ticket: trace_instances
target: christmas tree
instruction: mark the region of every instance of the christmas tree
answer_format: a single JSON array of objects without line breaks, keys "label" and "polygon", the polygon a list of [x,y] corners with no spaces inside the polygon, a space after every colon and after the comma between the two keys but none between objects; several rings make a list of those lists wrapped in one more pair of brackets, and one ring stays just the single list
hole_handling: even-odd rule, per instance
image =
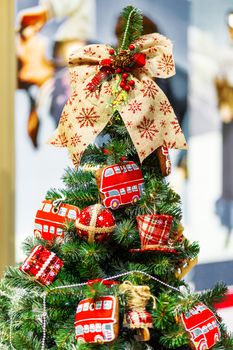
[{"label": "christmas tree", "polygon": [[198,244],[189,242],[183,234],[182,217],[180,198],[163,178],[171,172],[168,148],[186,148],[185,140],[170,103],[152,78],[156,77],[167,78],[175,73],[170,40],[157,33],[142,36],[142,14],[130,5],[122,11],[122,33],[120,47],[116,49],[106,45],[89,45],[72,54],[69,61],[72,93],[64,109],[55,135],[50,142],[55,145],[68,148],[75,167],[67,169],[63,178],[64,188],[49,190],[46,197],[36,215],[34,237],[30,236],[24,243],[24,251],[27,257],[23,264],[8,268],[0,284],[0,349],[52,349],[80,350],[97,349],[154,349],[158,350],[177,349],[233,349],[233,342],[213,305],[223,298],[227,288],[222,284],[217,284],[213,289],[199,293],[192,293],[182,278],[195,263],[199,250]]}]

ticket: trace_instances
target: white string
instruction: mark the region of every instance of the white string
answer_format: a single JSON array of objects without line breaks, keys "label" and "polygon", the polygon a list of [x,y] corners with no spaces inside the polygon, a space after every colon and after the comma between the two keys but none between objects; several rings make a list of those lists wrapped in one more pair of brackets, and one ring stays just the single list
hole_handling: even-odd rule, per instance
[{"label": "white string", "polygon": [[[41,350],[45,350],[46,336],[46,327],[47,315],[46,298],[47,294],[52,291],[56,290],[72,288],[76,288],[88,285],[88,282],[84,282],[82,283],[74,284],[59,286],[53,288],[48,291],[50,292],[43,292],[42,296],[43,302],[42,324],[42,345]],[[101,279],[104,281],[115,279],[136,273],[139,273],[148,277],[153,280],[160,283],[169,288],[181,293],[181,291],[177,288],[168,284],[153,276],[145,272],[138,270],[134,270],[126,272],[123,273],[108,277]]]},{"label": "white string", "polygon": [[42,295],[43,301],[43,305],[42,322],[42,345],[41,350],[45,350],[46,334],[46,327],[47,315],[46,298],[47,293],[45,291]]},{"label": "white string", "polygon": [[60,197],[57,199],[53,201],[53,204],[55,207],[58,206],[65,201],[66,201],[66,197],[61,191],[60,193]]},{"label": "white string", "polygon": [[125,43],[126,37],[130,23],[130,21],[132,14],[135,10],[135,7],[130,13],[128,17],[127,22],[126,28],[124,34],[124,36],[122,42],[121,49],[124,47]]}]

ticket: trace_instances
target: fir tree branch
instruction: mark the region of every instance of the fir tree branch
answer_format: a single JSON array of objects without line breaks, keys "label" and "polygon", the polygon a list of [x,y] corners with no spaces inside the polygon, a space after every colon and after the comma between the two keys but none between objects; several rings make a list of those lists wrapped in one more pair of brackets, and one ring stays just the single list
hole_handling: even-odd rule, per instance
[{"label": "fir tree branch", "polygon": [[127,7],[123,9],[121,16],[122,18],[121,27],[122,33],[120,36],[120,46],[121,50],[126,50],[131,42],[132,42],[138,38],[139,38],[142,32],[142,16],[141,11],[137,9],[132,6],[127,6]]}]

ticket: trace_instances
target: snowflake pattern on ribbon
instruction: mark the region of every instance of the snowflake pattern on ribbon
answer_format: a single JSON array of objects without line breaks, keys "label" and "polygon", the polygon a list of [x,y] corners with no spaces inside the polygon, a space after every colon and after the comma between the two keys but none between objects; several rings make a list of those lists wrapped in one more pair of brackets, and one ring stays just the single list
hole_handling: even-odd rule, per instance
[{"label": "snowflake pattern on ribbon", "polygon": [[152,141],[156,134],[156,133],[160,132],[157,129],[154,121],[149,119],[144,116],[143,120],[141,122],[137,127],[141,136],[141,138],[145,138],[150,140]]},{"label": "snowflake pattern on ribbon", "polygon": [[142,81],[143,85],[143,89],[141,89],[142,94],[143,92],[143,97],[146,97],[147,96],[153,99],[155,99],[156,95],[157,94],[159,90],[158,90],[153,82],[154,81],[148,80],[144,80],[146,81]]},{"label": "snowflake pattern on ribbon", "polygon": [[142,103],[138,102],[136,100],[131,103],[129,103],[129,106],[128,111],[132,111],[133,113],[134,114],[141,110]]},{"label": "snowflake pattern on ribbon", "polygon": [[163,54],[163,56],[159,62],[158,65],[158,69],[161,70],[167,74],[169,74],[174,68],[174,64],[172,55],[169,55]]},{"label": "snowflake pattern on ribbon", "polygon": [[94,107],[90,107],[92,108],[82,108],[82,110],[79,114],[79,115],[75,117],[75,118],[79,124],[80,128],[84,127],[88,127],[89,126],[94,127],[94,125],[100,117],[97,115],[95,110]]}]

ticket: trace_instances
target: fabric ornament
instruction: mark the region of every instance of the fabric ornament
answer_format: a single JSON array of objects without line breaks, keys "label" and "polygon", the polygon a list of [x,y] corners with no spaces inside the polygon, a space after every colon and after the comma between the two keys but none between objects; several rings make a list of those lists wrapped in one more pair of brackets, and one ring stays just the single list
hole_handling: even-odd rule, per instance
[{"label": "fabric ornament", "polygon": [[159,161],[160,168],[162,176],[164,177],[170,175],[171,171],[171,159],[170,161],[169,151],[167,147],[161,146],[156,149],[156,155]]},{"label": "fabric ornament", "polygon": [[86,240],[90,243],[96,242],[100,242],[106,240],[112,233],[116,227],[115,223],[115,219],[113,215],[110,210],[106,209],[103,205],[99,204],[95,204],[87,207],[80,212],[75,223],[78,235]]},{"label": "fabric ornament", "polygon": [[34,236],[39,239],[43,239],[52,242],[54,239],[63,241],[64,237],[64,229],[66,221],[75,220],[80,212],[80,210],[78,207],[68,204],[63,203],[62,200],[63,199],[54,201],[48,200],[44,200],[41,205],[36,214],[34,225]]},{"label": "fabric ornament", "polygon": [[110,165],[103,168],[101,168],[96,171],[96,175],[97,185],[101,194],[101,198],[103,203],[106,208],[116,209],[120,206],[130,204],[135,204],[138,202],[142,195],[144,187],[144,181],[142,173],[138,165],[131,161],[125,161],[119,164]]},{"label": "fabric ornament", "polygon": [[153,301],[153,309],[156,305],[156,301],[154,296],[150,292],[149,286],[137,286],[133,285],[130,281],[126,281],[120,285],[119,289],[120,293],[125,295],[127,303],[127,309],[126,316],[124,322],[124,326],[133,329],[137,329],[137,334],[136,339],[139,341],[148,341],[150,338],[150,334],[148,329],[153,327],[152,321],[152,317],[150,313],[146,311],[146,306],[150,299],[154,300]]},{"label": "fabric ornament", "polygon": [[34,247],[30,255],[26,258],[24,262],[18,269],[34,279],[38,283],[44,285],[50,285],[53,281],[62,266],[63,266],[64,262],[56,256],[56,254],[50,251],[44,247],[40,245]]},{"label": "fabric ornament", "polygon": [[85,343],[106,343],[114,341],[117,338],[119,330],[119,303],[117,297],[110,295],[105,296],[101,296],[96,299],[92,298],[85,299],[80,301],[77,308],[76,312],[75,321],[75,328],[76,338],[78,342]]},{"label": "fabric ornament", "polygon": [[173,241],[170,240],[170,233],[172,222],[172,216],[163,214],[146,214],[144,215],[138,215],[136,218],[138,224],[138,228],[141,242],[141,249],[130,249],[131,252],[139,252],[156,251],[160,251],[170,253],[177,253],[173,246]]},{"label": "fabric ornament", "polygon": [[58,147],[67,147],[75,167],[79,165],[81,157],[87,146],[93,142],[96,137],[103,129],[110,120],[115,111],[119,112],[134,144],[141,162],[150,154],[160,146],[164,146],[168,148],[186,149],[187,145],[178,121],[166,96],[154,81],[153,77],[167,78],[175,74],[175,70],[172,52],[172,43],[161,34],[155,33],[142,36],[132,43],[127,50],[117,52],[108,45],[88,45],[71,54],[69,62],[72,93],[63,110],[57,130],[49,142]]},{"label": "fabric ornament", "polygon": [[180,316],[176,317],[176,321],[181,324],[187,333],[189,337],[190,341],[190,347],[194,350],[206,350],[210,349],[220,341],[221,337],[220,329],[216,318],[214,314],[207,306],[202,303],[200,303],[192,308],[187,312],[180,315]]}]

